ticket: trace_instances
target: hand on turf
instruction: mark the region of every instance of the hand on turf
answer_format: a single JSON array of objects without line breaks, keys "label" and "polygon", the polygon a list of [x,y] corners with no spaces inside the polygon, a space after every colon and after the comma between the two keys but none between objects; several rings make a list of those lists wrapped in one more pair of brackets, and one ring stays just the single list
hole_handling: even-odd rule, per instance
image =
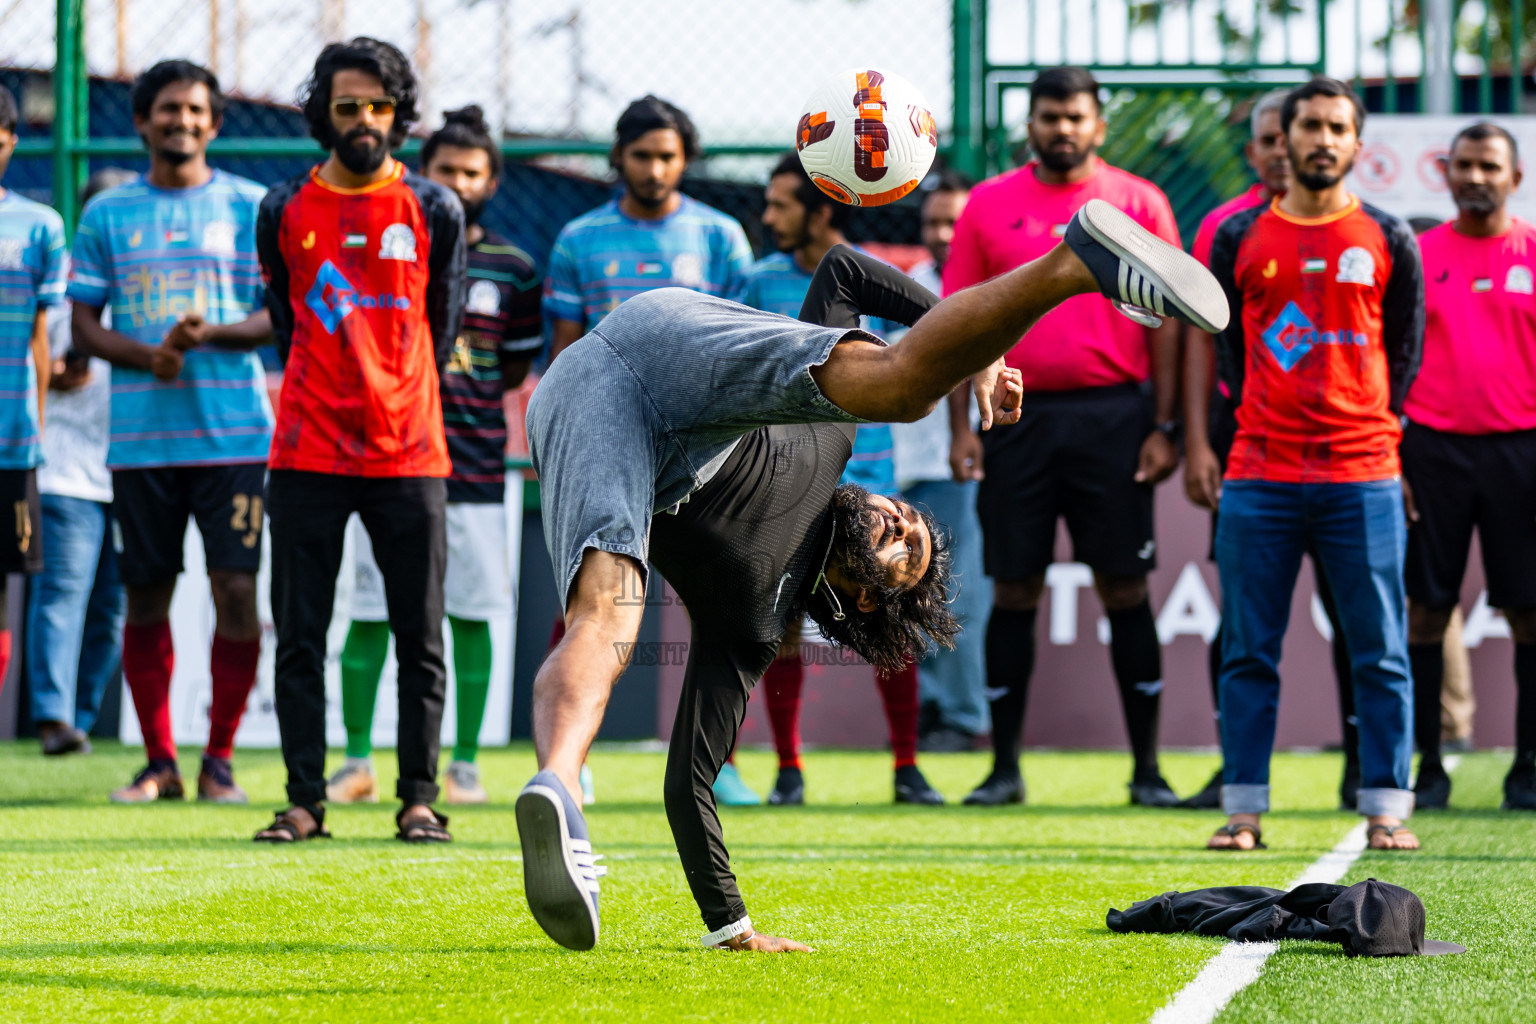
[{"label": "hand on turf", "polygon": [[719,944],[717,948],[735,951],[773,952],[815,952],[812,948],[791,939],[771,936],[760,932],[755,932],[743,940],[743,936],[738,936]]},{"label": "hand on turf", "polygon": [[1413,489],[1404,475],[1400,480],[1403,499],[1405,516],[1409,524],[1420,522],[1420,514],[1416,506]]},{"label": "hand on turf", "polygon": [[1222,468],[1214,451],[1207,443],[1187,446],[1184,479],[1186,495],[1193,504],[1213,512],[1218,510],[1222,487]]},{"label": "hand on turf", "polygon": [[184,355],[182,351],[165,343],[152,350],[150,370],[158,380],[165,382],[175,380],[181,372],[184,364]]},{"label": "hand on turf", "polygon": [[1178,465],[1178,452],[1171,439],[1160,431],[1155,431],[1144,440],[1140,450],[1137,470],[1134,478],[1135,482],[1155,485],[1166,479]]},{"label": "hand on turf", "polygon": [[954,481],[962,483],[983,478],[983,449],[979,436],[973,431],[967,429],[955,434],[952,441],[949,459]]},{"label": "hand on turf", "polygon": [[1020,371],[1008,366],[1000,359],[972,377],[972,385],[979,409],[981,430],[990,429],[994,424],[1009,425],[1019,421],[1022,398],[1022,375]]}]

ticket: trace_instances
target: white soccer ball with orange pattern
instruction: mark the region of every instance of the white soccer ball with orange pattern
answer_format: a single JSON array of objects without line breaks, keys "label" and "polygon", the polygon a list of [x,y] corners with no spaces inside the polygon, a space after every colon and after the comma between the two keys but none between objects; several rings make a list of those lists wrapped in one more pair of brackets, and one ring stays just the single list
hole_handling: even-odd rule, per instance
[{"label": "white soccer ball with orange pattern", "polygon": [[803,108],[796,132],[796,146],[803,168],[822,191],[838,201],[855,206],[880,206],[894,201],[911,192],[925,176],[937,152],[937,132],[934,117],[918,90],[901,76],[871,68],[854,68],[836,75],[816,89]]}]

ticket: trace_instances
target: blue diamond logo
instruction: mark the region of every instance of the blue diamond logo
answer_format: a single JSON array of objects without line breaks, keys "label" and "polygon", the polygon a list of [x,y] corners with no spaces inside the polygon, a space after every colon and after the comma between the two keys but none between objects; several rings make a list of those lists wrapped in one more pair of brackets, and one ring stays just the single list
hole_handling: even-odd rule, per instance
[{"label": "blue diamond logo", "polygon": [[328,333],[334,334],[338,326],[354,309],[353,298],[356,294],[355,289],[339,270],[327,259],[318,271],[313,285],[306,296],[305,303],[315,314]]},{"label": "blue diamond logo", "polygon": [[1263,341],[1283,370],[1288,372],[1317,344],[1317,332],[1313,324],[1294,302],[1288,302],[1278,317],[1262,334]]}]

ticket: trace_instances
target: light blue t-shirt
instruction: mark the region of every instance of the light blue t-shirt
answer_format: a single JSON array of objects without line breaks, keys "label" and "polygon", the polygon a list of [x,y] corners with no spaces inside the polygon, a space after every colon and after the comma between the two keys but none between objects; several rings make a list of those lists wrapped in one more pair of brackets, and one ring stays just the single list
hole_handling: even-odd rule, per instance
[{"label": "light blue t-shirt", "polygon": [[684,195],[678,211],[657,221],[641,221],[624,215],[616,198],[566,224],[557,237],[550,258],[543,300],[545,320],[563,320],[580,323],[586,332],[626,299],[661,287],[678,286],[721,298],[732,294],[751,262],[752,254],[743,229],[734,218]]},{"label": "light blue t-shirt", "polygon": [[[262,308],[264,294],[255,244],[256,215],[265,187],[217,170],[207,184],[186,190],[162,190],[141,179],[99,194],[86,206],[75,238],[68,296],[77,303],[111,310],[111,328],[144,344],[157,345],[182,316],[197,313],[213,324],[240,323]],[[175,381],[161,382],[145,369],[112,368],[112,426],[108,462],[112,469],[264,462],[268,456],[273,418],[258,354],[205,345],[186,353],[183,371]]]},{"label": "light blue t-shirt", "polygon": [[40,462],[37,379],[31,348],[33,326],[39,308],[62,304],[69,266],[62,219],[53,209],[7,190],[0,197],[0,469],[31,469]]},{"label": "light blue t-shirt", "polygon": [[[803,270],[790,253],[778,252],[763,258],[748,269],[738,290],[731,298],[751,307],[798,318],[813,275]],[[897,495],[894,462],[894,447],[890,425],[880,423],[860,423],[857,428],[853,452],[839,482],[857,484],[874,494]],[[877,318],[863,317],[862,328],[881,337],[894,326]]]}]

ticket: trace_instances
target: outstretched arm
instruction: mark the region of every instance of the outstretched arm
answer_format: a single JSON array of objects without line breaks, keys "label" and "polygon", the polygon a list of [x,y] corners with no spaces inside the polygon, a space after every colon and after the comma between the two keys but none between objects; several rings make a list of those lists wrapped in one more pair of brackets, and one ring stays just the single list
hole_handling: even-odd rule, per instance
[{"label": "outstretched arm", "polygon": [[760,951],[806,951],[800,943],[755,932],[752,928],[725,848],[712,790],[714,779],[734,748],[752,688],[775,655],[778,644],[724,643],[703,636],[694,628],[679,706],[670,743],[664,786],[665,808],[686,876],[707,929],[732,933],[717,943],[733,949]]}]

